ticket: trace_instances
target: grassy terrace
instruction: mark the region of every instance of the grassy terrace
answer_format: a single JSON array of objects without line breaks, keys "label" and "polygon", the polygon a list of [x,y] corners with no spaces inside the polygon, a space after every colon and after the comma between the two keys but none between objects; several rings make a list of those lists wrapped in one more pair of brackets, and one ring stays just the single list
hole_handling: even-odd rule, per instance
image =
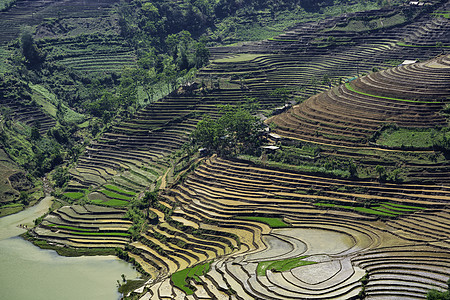
[{"label": "grassy terrace", "polygon": [[129,233],[117,232],[94,232],[88,229],[80,228],[71,226],[52,224],[50,224],[47,226],[62,229],[71,230],[70,234],[80,235],[91,236],[120,236],[127,237],[131,235]]},{"label": "grassy terrace", "polygon": [[376,95],[366,93],[355,89],[347,82],[348,83],[345,83],[346,88],[353,92],[363,95],[377,98],[389,100],[406,102],[413,103],[424,104],[435,103],[437,102],[431,101],[419,101],[415,100],[403,99],[387,97]]},{"label": "grassy terrace", "polygon": [[281,228],[290,227],[290,225],[286,223],[280,218],[260,217],[254,217],[248,216],[250,217],[238,217],[238,219],[256,221],[264,223],[268,225],[272,228]]},{"label": "grassy terrace", "polygon": [[278,260],[259,262],[257,268],[257,275],[260,276],[266,276],[267,269],[276,272],[281,272],[288,271],[294,268],[306,265],[315,264],[316,262],[302,260],[308,256],[303,256],[301,257],[284,259],[282,260]]},{"label": "grassy terrace", "polygon": [[95,204],[108,206],[113,207],[124,207],[128,206],[129,202],[121,200],[116,199],[104,200],[98,199],[94,199],[90,201]]},{"label": "grassy terrace", "polygon": [[386,129],[388,130],[383,131],[379,138],[377,139],[376,143],[380,145],[392,147],[401,147],[403,146],[408,147],[427,148],[432,147],[436,138],[444,135],[448,138],[450,136],[449,133],[442,133],[434,129],[419,129],[401,128],[393,130]]},{"label": "grassy terrace", "polygon": [[[116,186],[108,184],[104,186],[106,189],[114,191],[118,193],[127,195],[131,197],[136,195],[136,192],[126,191]],[[159,175],[155,172],[154,171],[155,175]]]},{"label": "grassy terrace", "polygon": [[125,196],[121,194],[116,193],[109,190],[100,190],[99,192],[105,195],[110,198],[122,200],[129,200],[133,197]]},{"label": "grassy terrace", "polygon": [[337,208],[356,211],[362,213],[369,214],[386,217],[393,217],[407,213],[412,212],[418,211],[424,209],[423,207],[403,205],[396,204],[384,202],[378,205],[374,205],[369,208],[365,207],[342,205],[327,203],[315,203],[314,205],[321,207],[326,207]]},{"label": "grassy terrace", "polygon": [[450,45],[418,45],[406,44],[403,42],[398,42],[397,45],[400,46],[405,47],[422,48],[450,48]]},{"label": "grassy terrace", "polygon": [[78,192],[66,192],[68,193],[64,193],[64,197],[65,196],[73,200],[78,200],[84,197],[84,193]]},{"label": "grassy terrace", "polygon": [[204,275],[210,270],[211,262],[207,262],[209,263],[202,264],[176,272],[171,275],[171,280],[174,286],[177,287],[183,291],[188,295],[192,295],[194,292],[189,285],[187,281],[193,278],[197,283],[201,283],[203,281],[198,277]]}]

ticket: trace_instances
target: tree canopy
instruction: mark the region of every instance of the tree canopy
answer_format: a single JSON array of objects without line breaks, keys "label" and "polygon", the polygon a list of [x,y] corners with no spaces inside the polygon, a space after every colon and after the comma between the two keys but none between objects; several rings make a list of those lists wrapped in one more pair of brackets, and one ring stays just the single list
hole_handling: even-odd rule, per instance
[{"label": "tree canopy", "polygon": [[212,119],[209,115],[203,118],[198,124],[196,129],[191,135],[192,143],[194,146],[206,148],[220,155],[233,155],[241,153],[246,154],[252,154],[256,152],[261,144],[261,130],[262,126],[261,121],[242,106],[236,106],[226,105],[221,108],[222,115],[217,119]]}]

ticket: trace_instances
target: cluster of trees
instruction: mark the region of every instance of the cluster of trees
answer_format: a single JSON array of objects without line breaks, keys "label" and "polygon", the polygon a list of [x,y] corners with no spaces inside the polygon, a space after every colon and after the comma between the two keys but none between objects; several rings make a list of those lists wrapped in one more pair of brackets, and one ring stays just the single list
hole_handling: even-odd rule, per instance
[{"label": "cluster of trees", "polygon": [[447,282],[447,286],[448,285],[447,291],[441,292],[435,289],[430,290],[427,295],[427,300],[450,300],[450,278]]},{"label": "cluster of trees", "polygon": [[[52,170],[63,162],[64,159],[78,155],[79,147],[73,137],[77,127],[75,124],[68,124],[61,120],[60,121],[61,126],[53,127],[48,133],[44,135],[40,133],[40,125],[37,121],[29,127],[22,123],[15,121],[12,115],[12,108],[3,105],[0,109],[1,116],[0,121],[0,145],[16,163],[35,176],[40,176]],[[30,95],[30,88],[18,79],[7,75],[4,80],[0,83],[0,97],[14,100],[19,105],[25,107],[37,106]]]},{"label": "cluster of trees", "polygon": [[196,129],[191,135],[191,144],[195,147],[202,147],[207,149],[220,155],[227,156],[239,154],[254,154],[260,151],[260,146],[262,142],[262,124],[259,118],[254,116],[242,106],[234,106],[226,105],[221,108],[221,116],[217,119],[212,119],[209,115],[203,118],[198,124]]},{"label": "cluster of trees", "polygon": [[330,5],[347,4],[353,3],[356,1],[344,0],[268,0],[217,0],[213,1],[201,0],[189,0],[174,2],[162,0],[153,0],[152,2],[140,0],[131,0],[121,2],[119,9],[121,33],[127,37],[132,37],[136,45],[143,43],[154,46],[159,49],[164,48],[164,41],[166,36],[186,30],[192,33],[197,37],[206,32],[207,29],[214,29],[218,22],[223,19],[238,14],[247,13],[252,14],[257,11],[268,9],[272,12],[300,7],[306,11],[311,12],[317,12],[322,8]]},{"label": "cluster of trees", "polygon": [[158,191],[151,192],[146,192],[144,196],[140,198],[136,198],[132,199],[131,204],[123,218],[130,220],[134,223],[129,229],[129,231],[133,240],[138,240],[140,235],[141,231],[145,229],[148,224],[147,219],[151,216],[149,208],[157,205],[158,197],[157,199]]},{"label": "cluster of trees", "polygon": [[39,50],[34,42],[32,29],[26,26],[21,29],[20,40],[20,46],[22,54],[26,61],[26,63],[33,67],[35,67],[42,63],[46,56]]}]

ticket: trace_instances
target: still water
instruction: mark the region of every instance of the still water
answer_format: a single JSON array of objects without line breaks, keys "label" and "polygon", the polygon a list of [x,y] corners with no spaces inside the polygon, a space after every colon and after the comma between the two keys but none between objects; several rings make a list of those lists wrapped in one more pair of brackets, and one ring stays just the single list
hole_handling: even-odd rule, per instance
[{"label": "still water", "polygon": [[30,299],[37,300],[43,299],[50,300],[56,299],[72,300],[90,300],[112,300],[120,298],[116,285],[117,280],[121,280],[121,274],[125,274],[128,279],[136,279],[139,274],[133,269],[131,265],[113,256],[104,256],[62,257],[52,250],[43,250],[16,236],[26,231],[16,226],[20,224],[31,225],[35,219],[47,211],[52,199],[48,197],[41,201],[38,205],[17,214],[0,218],[0,299],[17,300],[26,300]]}]

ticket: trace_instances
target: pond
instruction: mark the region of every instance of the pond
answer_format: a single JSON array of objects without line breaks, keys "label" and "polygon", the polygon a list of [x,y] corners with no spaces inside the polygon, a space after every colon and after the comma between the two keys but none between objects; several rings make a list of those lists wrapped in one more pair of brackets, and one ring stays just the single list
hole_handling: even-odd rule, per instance
[{"label": "pond", "polygon": [[101,299],[119,299],[120,295],[117,291],[117,280],[121,280],[122,273],[129,279],[136,279],[139,275],[131,265],[113,256],[97,256],[65,257],[59,256],[54,250],[44,250],[17,236],[26,231],[18,225],[32,225],[33,221],[47,211],[51,204],[51,198],[47,197],[35,206],[19,213],[0,218],[0,284],[2,299],[16,300],[31,299],[35,300],[44,299],[48,300],[57,299]]}]

